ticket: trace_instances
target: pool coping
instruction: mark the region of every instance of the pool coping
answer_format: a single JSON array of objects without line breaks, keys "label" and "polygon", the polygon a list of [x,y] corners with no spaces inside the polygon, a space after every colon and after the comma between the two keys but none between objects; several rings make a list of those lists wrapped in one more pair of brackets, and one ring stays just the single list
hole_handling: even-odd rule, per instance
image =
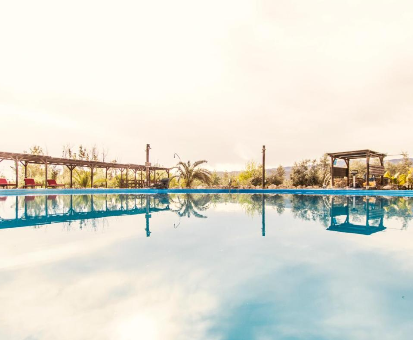
[{"label": "pool coping", "polygon": [[0,196],[16,196],[59,195],[106,194],[175,194],[188,193],[211,194],[290,194],[313,195],[328,195],[361,196],[385,196],[408,197],[413,197],[413,190],[371,190],[349,189],[115,189],[100,189],[0,189]]}]

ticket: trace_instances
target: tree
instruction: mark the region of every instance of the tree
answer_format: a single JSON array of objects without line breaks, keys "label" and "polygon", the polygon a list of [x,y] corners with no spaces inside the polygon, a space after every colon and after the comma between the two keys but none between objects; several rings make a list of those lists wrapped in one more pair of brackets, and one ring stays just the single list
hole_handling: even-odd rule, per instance
[{"label": "tree", "polygon": [[316,185],[320,185],[321,182],[319,174],[319,166],[315,160],[311,161],[312,160],[304,160],[299,162],[294,163],[290,177],[293,185],[296,186],[302,185],[303,186]]},{"label": "tree", "polygon": [[220,185],[222,181],[221,177],[218,175],[216,171],[214,171],[211,175],[211,185]]},{"label": "tree", "polygon": [[258,184],[262,182],[262,166],[258,166],[254,161],[248,161],[246,165],[244,171],[240,172],[237,179],[238,179],[239,184],[244,185],[260,185]]},{"label": "tree", "polygon": [[403,156],[401,160],[397,165],[397,169],[399,173],[407,175],[410,169],[413,165],[409,157],[407,152],[401,152],[402,156]]},{"label": "tree", "polygon": [[267,177],[267,181],[266,179],[267,184],[279,185],[283,183],[285,179],[285,171],[284,167],[280,165],[276,170],[275,173]]},{"label": "tree", "polygon": [[201,160],[193,163],[192,165],[190,161],[186,163],[181,161],[177,164],[179,176],[179,178],[184,180],[184,187],[191,188],[195,181],[199,181],[208,185],[211,183],[211,173],[209,170],[202,168],[197,168],[202,164],[207,163],[207,160]]},{"label": "tree", "polygon": [[325,185],[328,179],[330,179],[330,160],[327,154],[325,154],[320,158],[319,163],[319,175],[320,183],[323,185]]}]

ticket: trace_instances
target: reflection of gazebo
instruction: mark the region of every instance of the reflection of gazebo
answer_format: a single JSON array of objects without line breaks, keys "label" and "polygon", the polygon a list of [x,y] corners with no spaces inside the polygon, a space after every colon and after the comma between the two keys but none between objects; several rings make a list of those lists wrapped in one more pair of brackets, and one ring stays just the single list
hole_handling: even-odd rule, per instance
[{"label": "reflection of gazebo", "polygon": [[[328,154],[331,158],[331,185],[334,186],[334,178],[337,177],[342,178],[347,177],[347,186],[349,185],[350,177],[349,169],[350,167],[350,159],[358,159],[365,158],[367,167],[366,172],[366,184],[368,188],[370,175],[381,176],[381,183],[383,183],[383,176],[385,172],[384,167],[384,158],[386,154],[366,149],[366,150],[349,151],[345,152],[329,153]],[[334,166],[337,159],[341,159],[345,161],[347,168]],[[370,158],[375,157],[379,158],[380,165],[370,165]]]},{"label": "reflection of gazebo", "polygon": [[[331,218],[331,222],[327,230],[341,232],[368,235],[387,229],[383,226],[384,216],[383,201],[379,198],[379,204],[371,204],[368,198],[365,203],[363,202],[365,210],[365,216],[366,220],[365,224],[356,224],[350,222],[350,213],[352,209],[356,209],[356,203],[351,209],[349,204],[350,198],[346,197],[344,204],[334,204],[334,197],[332,201],[330,214]],[[345,221],[340,223],[336,218],[344,215]],[[379,221],[378,225],[373,225],[372,221],[378,221]]]}]

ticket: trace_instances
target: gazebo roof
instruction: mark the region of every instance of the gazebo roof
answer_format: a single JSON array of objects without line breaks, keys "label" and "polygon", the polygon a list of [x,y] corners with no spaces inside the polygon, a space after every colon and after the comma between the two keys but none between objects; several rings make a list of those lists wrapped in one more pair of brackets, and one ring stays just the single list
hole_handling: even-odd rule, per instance
[{"label": "gazebo roof", "polygon": [[382,153],[367,149],[363,149],[365,150],[348,151],[344,152],[331,153],[327,153],[330,157],[338,159],[355,159],[371,157],[384,157],[387,155],[384,153]]}]

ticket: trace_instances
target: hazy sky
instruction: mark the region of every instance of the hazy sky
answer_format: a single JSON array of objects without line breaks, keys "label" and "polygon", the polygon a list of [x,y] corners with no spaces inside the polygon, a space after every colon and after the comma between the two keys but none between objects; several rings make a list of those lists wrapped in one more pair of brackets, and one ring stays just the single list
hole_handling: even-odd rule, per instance
[{"label": "hazy sky", "polygon": [[365,148],[396,154],[404,150],[413,154],[413,2],[405,0],[393,1],[364,0],[360,1],[329,0],[205,1],[188,0],[130,1],[18,1],[0,0],[0,151],[21,152],[38,143],[52,156],[60,156],[63,144],[106,147],[110,157],[123,162],[144,163],[145,143],[152,145],[151,160],[167,166],[174,164],[174,151],[186,160],[207,159],[212,167],[222,170],[240,169],[248,159],[260,160],[262,144],[267,144],[267,166],[290,165],[296,160],[320,157],[322,153]]}]

